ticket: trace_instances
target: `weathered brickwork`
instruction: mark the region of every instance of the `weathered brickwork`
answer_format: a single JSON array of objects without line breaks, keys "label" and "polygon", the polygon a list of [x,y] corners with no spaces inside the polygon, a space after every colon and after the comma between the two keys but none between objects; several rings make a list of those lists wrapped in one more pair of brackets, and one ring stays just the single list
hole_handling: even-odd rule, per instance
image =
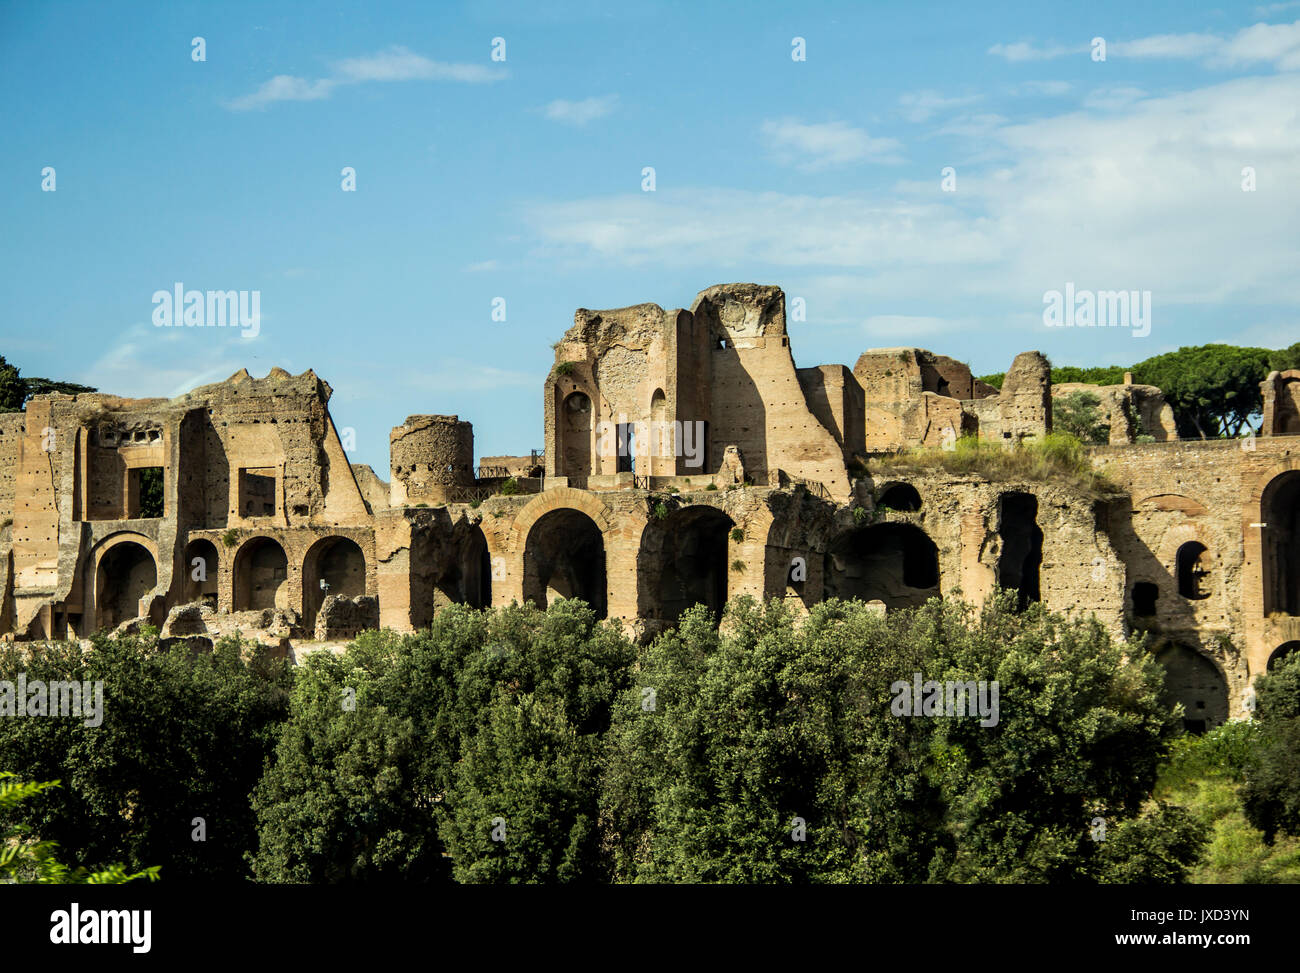
[{"label": "weathered brickwork", "polygon": [[[799,613],[830,597],[859,598],[888,611],[940,596],[979,602],[1001,588],[1056,610],[1097,617],[1114,633],[1148,632],[1192,727],[1240,716],[1250,679],[1300,642],[1300,373],[1275,373],[1266,378],[1263,435],[1243,442],[1179,442],[1160,390],[1136,385],[1051,387],[1048,361],[1032,350],[1016,356],[1000,391],[978,382],[963,363],[917,348],[867,349],[853,365],[794,366],[782,292],[776,287],[733,283],[705,289],[686,310],[645,304],[609,311],[578,310],[543,387],[545,453],[485,458],[475,468],[472,426],[454,415],[414,415],[391,432],[388,482],[367,466],[350,464],[329,414],[330,387],[313,373],[235,376],[168,401],[97,394],[37,396],[22,415],[0,416],[0,630],[8,639],[81,638],[96,630],[152,624],[195,651],[236,630],[292,654],[377,625],[407,631],[427,625],[446,604],[488,606],[579,597],[648,638],[699,602],[718,615],[731,597],[781,598]],[[1009,446],[1052,430],[1052,400],[1081,388],[1097,393],[1111,442],[1089,453],[1117,490],[1096,500],[1051,481],[998,481],[926,467],[887,478],[866,473],[869,457],[970,435]],[[155,470],[162,481],[160,509],[149,492]]]}]

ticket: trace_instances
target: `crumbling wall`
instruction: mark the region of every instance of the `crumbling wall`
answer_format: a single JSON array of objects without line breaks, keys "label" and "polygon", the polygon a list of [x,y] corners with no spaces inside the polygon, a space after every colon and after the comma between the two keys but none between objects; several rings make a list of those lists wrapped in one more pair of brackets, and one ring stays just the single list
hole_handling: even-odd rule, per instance
[{"label": "crumbling wall", "polygon": [[457,487],[473,486],[474,482],[473,452],[474,446],[472,424],[455,416],[435,415],[418,415],[408,417],[403,425],[395,428],[390,432],[391,505],[397,507],[420,504],[446,503]]},{"label": "crumbling wall", "polygon": [[1006,375],[998,399],[1000,410],[1000,437],[1002,441],[1016,441],[1026,438],[1037,438],[1051,431],[1050,363],[1039,351],[1027,351],[1017,355]]},{"label": "crumbling wall", "polygon": [[362,631],[379,628],[379,600],[372,596],[349,597],[331,594],[325,598],[317,615],[314,632],[317,641],[353,639]]},{"label": "crumbling wall", "polygon": [[750,284],[717,285],[699,293],[691,307],[692,316],[708,323],[715,347],[712,353],[712,394],[713,398],[709,442],[709,469],[716,469],[728,444],[738,445],[748,472],[760,483],[769,482],[779,469],[795,477],[821,482],[835,495],[847,495],[849,487],[842,446],[814,413],[797,376],[786,333],[784,295],[780,288]]},{"label": "crumbling wall", "polygon": [[1261,428],[1264,435],[1300,435],[1300,370],[1271,371],[1260,386],[1263,399],[1263,412]]}]

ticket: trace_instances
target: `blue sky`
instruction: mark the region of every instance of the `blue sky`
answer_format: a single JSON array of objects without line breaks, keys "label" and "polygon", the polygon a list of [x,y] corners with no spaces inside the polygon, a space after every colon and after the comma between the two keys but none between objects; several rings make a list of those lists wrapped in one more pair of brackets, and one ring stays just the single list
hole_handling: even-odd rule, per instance
[{"label": "blue sky", "polygon": [[[0,280],[6,300],[0,351],[27,374],[75,380],[123,395],[173,395],[235,372],[313,368],[334,387],[334,421],[357,432],[352,458],[388,475],[388,430],[412,413],[456,413],[474,423],[479,456],[541,448],[542,383],[575,307],[688,306],[697,290],[728,280],[778,284],[807,303],[807,321],[789,324],[797,364],[852,363],[865,348],[913,344],[969,361],[977,373],[1004,370],[1018,351],[1037,347],[1059,364],[1126,364],[1187,344],[1222,341],[1280,347],[1300,339],[1300,2],[1198,9],[1183,3],[864,4],[549,3],[121,4],[0,3]],[[1139,340],[1127,329],[1048,329],[1042,319],[1043,293],[1065,287],[1152,291],[1152,332]],[[180,282],[188,288],[261,291],[261,333],[249,341],[228,328],[154,328],[152,294]],[[341,191],[343,166],[355,168],[357,192]],[[642,167],[655,167],[656,191],[642,192]],[[956,170],[956,192],[941,190],[943,167]],[[793,37],[806,39],[806,61],[791,59]],[[491,320],[493,298],[506,299],[506,321]],[[493,37],[505,38],[505,62],[491,60]],[[45,166],[55,167],[56,191],[41,191]],[[192,60],[192,37],[205,39],[206,61]],[[1256,191],[1242,192],[1244,167],[1255,169]],[[1092,38],[1105,38],[1106,60],[1093,60]]]}]

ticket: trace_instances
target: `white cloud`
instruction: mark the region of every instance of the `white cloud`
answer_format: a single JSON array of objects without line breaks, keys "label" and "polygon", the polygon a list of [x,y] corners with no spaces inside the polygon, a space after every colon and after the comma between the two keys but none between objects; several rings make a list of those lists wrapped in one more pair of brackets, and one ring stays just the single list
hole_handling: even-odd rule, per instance
[{"label": "white cloud", "polygon": [[[1297,307],[1293,271],[1300,261],[1294,214],[1300,211],[1300,127],[1293,124],[1300,95],[1300,74],[1243,78],[1185,93],[1141,98],[1103,114],[1079,111],[991,129],[972,145],[995,155],[989,165],[960,167],[957,193],[941,193],[939,177],[875,194],[799,195],[708,187],[586,198],[534,205],[524,213],[535,240],[534,256],[590,267],[648,264],[744,278],[841,277],[835,308],[823,307],[825,317],[862,321],[861,308],[911,301],[994,301],[1009,309],[998,325],[1032,328],[1041,317],[1041,293],[1074,282],[1078,288],[1152,290],[1157,334],[1171,306],[1206,304]],[[1259,191],[1241,192],[1241,169],[1256,166]]]},{"label": "white cloud", "polygon": [[243,111],[263,108],[272,103],[282,101],[308,101],[328,98],[337,82],[326,79],[315,81],[288,75],[278,75],[265,82],[254,92],[227,102],[226,107],[233,111]]},{"label": "white cloud", "polygon": [[[1256,24],[1242,29],[1229,38],[1207,33],[1162,34],[1131,40],[1108,40],[1107,54],[1127,58],[1199,59],[1212,67],[1239,67],[1268,62],[1281,71],[1300,69],[1300,21],[1290,24]],[[1090,50],[1089,45],[1069,46],[1054,44],[1036,47],[1026,42],[993,45],[987,52],[1013,62],[1045,60]]]},{"label": "white cloud", "polygon": [[980,100],[981,96],[977,95],[954,97],[944,97],[938,92],[926,90],[917,92],[906,93],[900,96],[899,101],[903,116],[909,121],[915,123],[923,123],[939,112],[971,104]]},{"label": "white cloud", "polygon": [[816,170],[863,161],[886,163],[900,162],[900,142],[891,138],[873,138],[864,130],[839,122],[807,124],[793,118],[763,121],[761,135],[773,159],[782,165],[793,165],[804,170]]},{"label": "white cloud", "polygon": [[394,46],[377,54],[342,60],[335,65],[336,72],[333,77],[314,80],[288,75],[278,75],[263,84],[254,92],[225,102],[225,107],[233,111],[263,109],[276,102],[320,100],[329,98],[339,86],[369,82],[421,81],[448,81],[464,83],[483,83],[504,79],[506,72],[481,65],[437,62],[416,54],[401,46]]},{"label": "white cloud", "polygon": [[1089,50],[1088,45],[1065,46],[1056,44],[1036,47],[1026,41],[1009,44],[996,44],[989,48],[986,53],[1002,57],[1011,62],[1046,60],[1073,53],[1079,53]]},{"label": "white cloud", "polygon": [[1148,95],[1145,91],[1134,87],[1119,86],[1094,89],[1084,99],[1083,104],[1085,108],[1097,110],[1114,110],[1127,107]]},{"label": "white cloud", "polygon": [[343,60],[337,64],[338,71],[348,82],[361,82],[372,81],[385,82],[419,80],[450,81],[465,83],[484,83],[502,79],[504,74],[487,66],[467,63],[448,63],[431,60],[400,46],[395,46],[376,54]]},{"label": "white cloud", "polygon": [[137,397],[173,398],[201,385],[224,380],[253,359],[249,352],[262,342],[260,338],[244,339],[237,329],[207,328],[157,328],[149,324],[136,324],[125,329],[108,349],[79,376],[79,380],[106,393]]},{"label": "white cloud", "polygon": [[1199,58],[1211,53],[1222,44],[1222,39],[1212,34],[1187,33],[1156,35],[1131,41],[1117,41],[1108,47],[1108,55],[1112,53],[1126,57],[1143,58]]},{"label": "white cloud", "polygon": [[1073,90],[1073,86],[1070,82],[1058,80],[1050,80],[1046,81],[1026,81],[1012,87],[1011,92],[1018,95],[1022,94],[1055,97],[1067,95]]},{"label": "white cloud", "polygon": [[578,126],[583,126],[596,119],[609,115],[614,109],[618,100],[617,94],[597,97],[591,97],[578,101],[572,101],[564,99],[556,99],[545,106],[542,111],[546,118],[563,123]]}]

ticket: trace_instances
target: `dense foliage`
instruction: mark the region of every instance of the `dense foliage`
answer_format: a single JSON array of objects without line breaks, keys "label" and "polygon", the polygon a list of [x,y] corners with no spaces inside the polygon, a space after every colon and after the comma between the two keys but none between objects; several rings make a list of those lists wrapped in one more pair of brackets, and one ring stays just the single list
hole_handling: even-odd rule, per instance
[{"label": "dense foliage", "polygon": [[[155,634],[97,640],[88,653],[69,645],[7,647],[0,655],[0,677],[104,679],[103,726],[68,718],[0,720],[0,765],[27,781],[63,780],[22,794],[24,807],[0,806],[0,826],[53,863],[51,841],[87,867],[53,874],[125,878],[157,865],[164,880],[204,876],[277,882],[419,881],[424,882],[1172,882],[1213,879],[1283,880],[1293,872],[1294,724],[1300,717],[1300,668],[1284,666],[1259,683],[1260,719],[1189,739],[1162,700],[1163,672],[1141,645],[1115,642],[1101,626],[996,599],[981,610],[935,599],[920,609],[879,614],[860,602],[827,601],[798,619],[779,602],[760,605],[742,597],[730,605],[720,630],[701,606],[644,647],[578,601],[480,611],[450,605],[419,633],[367,632],[341,653],[317,652],[293,671],[230,639],[209,656],[160,647]],[[998,685],[996,719],[978,715],[902,715],[895,707],[919,674],[924,682]],[[1251,814],[1279,836],[1271,852],[1236,804],[1238,787]],[[193,839],[195,817],[206,820],[206,842]],[[1241,847],[1249,847],[1250,864],[1233,865]]]},{"label": "dense foliage", "polygon": [[[233,877],[244,874],[243,855],[256,844],[256,819],[247,796],[258,781],[286,711],[291,675],[286,662],[273,660],[233,639],[221,640],[210,654],[194,655],[184,648],[160,649],[155,631],[115,639],[99,635],[85,654],[76,643],[9,645],[0,650],[0,681],[68,680],[103,682],[102,723],[90,727],[82,716],[21,716],[0,719],[0,767],[26,781],[61,780],[62,786],[31,795],[22,817],[34,835],[73,851],[92,868],[121,860],[130,871],[158,865],[164,879]],[[0,824],[13,824],[7,812],[0,812]]]}]

